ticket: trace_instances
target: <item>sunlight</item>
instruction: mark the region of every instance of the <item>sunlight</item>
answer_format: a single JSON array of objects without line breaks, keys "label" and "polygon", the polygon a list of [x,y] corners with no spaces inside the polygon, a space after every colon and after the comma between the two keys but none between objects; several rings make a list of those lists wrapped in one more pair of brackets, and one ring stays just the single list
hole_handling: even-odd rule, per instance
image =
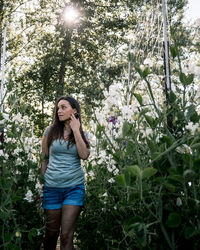
[{"label": "sunlight", "polygon": [[69,6],[65,8],[63,16],[64,16],[64,19],[67,24],[70,24],[76,22],[78,17],[79,17],[79,13],[74,7],[70,6]]}]

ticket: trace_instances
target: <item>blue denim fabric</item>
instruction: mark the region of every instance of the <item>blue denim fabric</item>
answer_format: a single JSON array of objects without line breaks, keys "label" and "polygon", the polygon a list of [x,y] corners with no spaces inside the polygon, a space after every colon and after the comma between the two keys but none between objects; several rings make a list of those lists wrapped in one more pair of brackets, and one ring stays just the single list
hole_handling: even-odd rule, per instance
[{"label": "blue denim fabric", "polygon": [[80,184],[80,185],[73,186],[65,188],[44,187],[43,196],[43,208],[46,209],[61,209],[63,205],[71,205],[82,206],[84,205],[85,191],[85,186],[84,184]]}]

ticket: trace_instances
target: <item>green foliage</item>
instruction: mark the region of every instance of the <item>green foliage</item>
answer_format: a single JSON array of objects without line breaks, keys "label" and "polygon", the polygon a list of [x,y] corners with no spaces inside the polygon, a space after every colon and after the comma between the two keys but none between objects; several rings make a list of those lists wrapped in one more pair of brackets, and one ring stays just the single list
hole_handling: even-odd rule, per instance
[{"label": "green foliage", "polygon": [[180,74],[180,79],[181,83],[185,86],[187,86],[193,82],[194,76],[193,74],[189,74],[187,77],[182,71]]},{"label": "green foliage", "polygon": [[[193,97],[190,95],[191,100],[185,98],[187,89],[184,88],[192,84],[193,76],[181,74],[180,83],[183,87],[181,92],[175,93],[171,91],[168,97],[168,103],[158,109],[152,91],[150,95],[155,102],[153,106],[155,112],[150,112],[144,105],[140,94],[133,94],[140,105],[137,114],[137,119],[130,121],[124,120],[121,132],[117,130],[108,137],[108,127],[97,124],[97,155],[90,164],[86,166],[86,171],[89,177],[87,182],[86,205],[78,225],[77,234],[77,244],[83,249],[100,249],[121,249],[156,249],[161,246],[161,249],[198,249],[200,242],[199,238],[200,234],[199,205],[200,196],[199,187],[199,156],[200,150],[199,137],[199,129],[189,128],[190,122],[197,128],[199,124],[199,117]],[[148,75],[138,67],[138,72],[142,78],[147,80]],[[169,127],[166,117],[171,115],[173,122],[173,129]],[[104,153],[104,159],[99,159],[98,154]],[[147,129],[152,132],[148,135],[144,134]],[[89,233],[90,237],[86,237],[85,232]],[[110,167],[110,159],[114,160]]]},{"label": "green foliage", "polygon": [[[150,53],[160,53],[160,42],[157,35],[160,31],[160,17],[158,12],[162,12],[156,1],[71,1],[80,9],[83,16],[80,24],[72,29],[66,27],[60,17],[62,1],[39,1],[34,10],[25,5],[26,1],[5,1],[0,4],[1,26],[7,21],[7,47],[9,54],[7,61],[9,70],[8,83],[9,96],[6,105],[15,113],[29,116],[34,122],[34,131],[39,137],[51,118],[51,114],[47,114],[58,96],[64,94],[75,94],[86,108],[86,112],[89,116],[97,101],[103,99],[103,90],[107,90],[114,79],[119,79],[127,66],[127,60],[117,50],[123,45],[128,45],[133,41],[127,37],[137,33],[134,43],[134,52],[127,52],[131,66],[138,62],[131,75],[134,87],[127,86],[127,92],[137,99],[139,105],[136,119],[123,122],[121,134],[117,134],[114,129],[111,137],[107,135],[107,127],[98,123],[96,129],[97,144],[95,158],[86,163],[87,183],[87,190],[85,207],[80,219],[76,235],[76,240],[81,249],[157,249],[158,245],[162,249],[198,249],[200,244],[199,185],[200,144],[198,130],[190,131],[189,124],[198,125],[199,117],[192,94],[186,99],[186,93],[194,82],[194,75],[182,73],[181,64],[179,68],[180,74],[172,79],[176,90],[170,92],[166,105],[160,105],[154,97],[151,82],[152,73],[162,74],[161,70],[139,66]],[[32,191],[34,198],[39,194],[34,185],[38,182],[38,167],[34,159],[39,162],[39,149],[36,142],[28,153],[24,141],[32,132],[26,123],[21,126],[7,120],[0,128],[5,128],[7,137],[12,139],[1,144],[0,167],[0,188],[1,192],[0,219],[0,249],[38,249],[41,243],[43,228],[43,215],[40,207],[33,201],[24,200],[27,190]],[[170,47],[171,57],[179,62],[187,54],[181,47],[191,44],[189,31],[182,24],[183,7],[187,1],[168,1],[170,31],[175,44]],[[138,76],[142,77],[142,82],[150,94],[151,106],[145,107],[145,97],[134,88],[139,83]],[[16,11],[21,10],[23,17],[15,21]],[[147,12],[156,9],[156,18]],[[148,22],[151,18],[155,25],[151,28]],[[173,77],[178,70],[171,68]],[[0,122],[4,119],[0,113]],[[98,156],[103,150],[104,156]]]},{"label": "green foliage", "polygon": [[177,56],[177,52],[175,48],[174,47],[170,45],[170,48],[169,46],[171,54],[173,58],[173,59]]},{"label": "green foliage", "polygon": [[[38,168],[39,156],[37,152],[39,144],[36,141],[34,137],[30,138],[30,128],[27,119],[20,116],[9,117],[9,119],[6,114],[1,115],[0,121],[2,122],[2,117],[7,117],[3,121],[3,128],[6,132],[3,137],[4,139],[2,146],[0,157],[0,188],[1,192],[0,199],[0,236],[1,234],[0,243],[0,249],[38,249],[40,248],[43,236],[43,212],[36,198],[38,197],[39,191],[36,187],[38,184],[39,166]],[[26,121],[26,127],[24,127],[23,120]],[[29,190],[31,195],[27,196]]]}]

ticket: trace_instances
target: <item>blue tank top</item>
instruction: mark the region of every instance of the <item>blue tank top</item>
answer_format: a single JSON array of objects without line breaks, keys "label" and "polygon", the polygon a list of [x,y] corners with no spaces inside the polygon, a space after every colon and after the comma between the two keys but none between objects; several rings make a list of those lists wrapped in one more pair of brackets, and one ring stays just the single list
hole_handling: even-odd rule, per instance
[{"label": "blue tank top", "polygon": [[[54,187],[63,188],[81,184],[83,184],[85,180],[84,175],[84,173],[81,166],[80,160],[77,149],[76,144],[75,144],[71,146],[67,147],[68,143],[69,142],[62,139],[57,139],[59,140],[54,140],[49,149],[49,163],[48,161],[47,169],[44,176],[45,182],[45,186],[50,187]],[[46,137],[50,128],[49,126],[44,133]]]}]

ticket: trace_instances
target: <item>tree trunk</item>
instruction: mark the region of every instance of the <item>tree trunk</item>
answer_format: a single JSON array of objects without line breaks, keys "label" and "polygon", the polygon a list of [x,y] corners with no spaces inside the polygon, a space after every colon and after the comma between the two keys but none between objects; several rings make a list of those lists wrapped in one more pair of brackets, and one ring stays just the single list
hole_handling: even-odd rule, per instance
[{"label": "tree trunk", "polygon": [[68,29],[66,32],[66,34],[63,46],[64,52],[64,53],[61,59],[61,62],[59,74],[59,79],[56,94],[56,99],[64,95],[64,82],[66,70],[66,66],[68,61],[68,57],[70,52],[70,47],[71,41],[72,31]]}]

